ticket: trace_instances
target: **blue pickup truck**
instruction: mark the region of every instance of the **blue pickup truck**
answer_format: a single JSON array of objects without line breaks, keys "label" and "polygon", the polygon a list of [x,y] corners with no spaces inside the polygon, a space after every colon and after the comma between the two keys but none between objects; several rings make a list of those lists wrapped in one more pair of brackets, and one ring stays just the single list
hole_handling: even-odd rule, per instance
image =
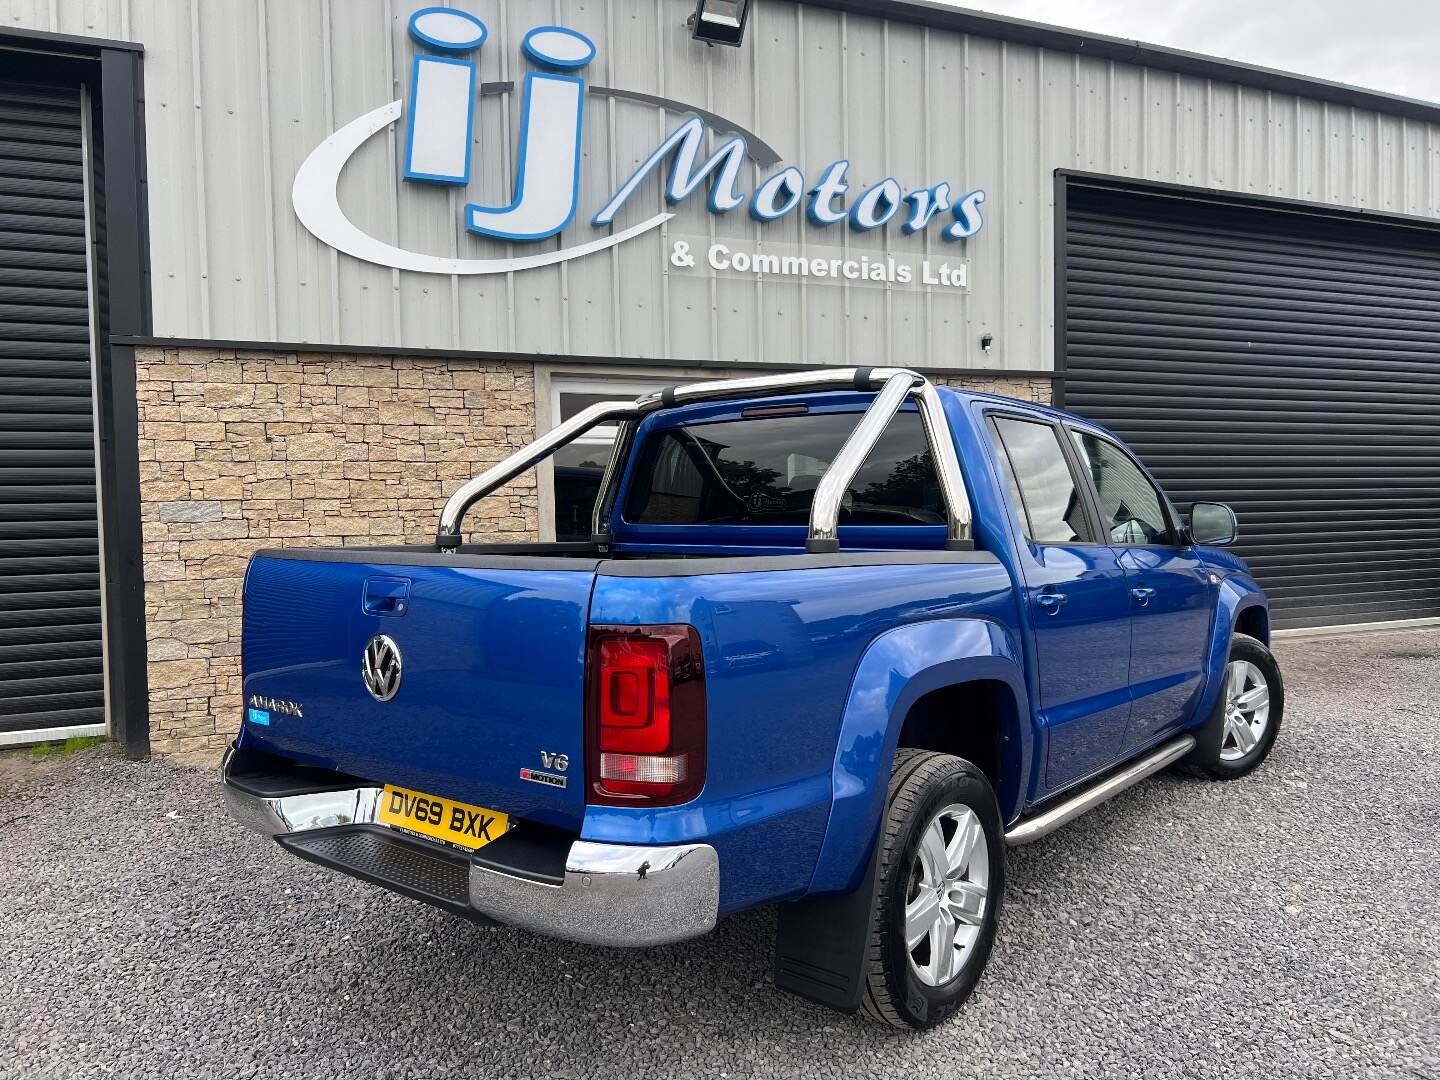
[{"label": "blue pickup truck", "polygon": [[[652,946],[703,935],[723,916],[760,905],[780,905],[774,975],[781,988],[900,1027],[931,1027],[953,1012],[976,986],[993,943],[1004,890],[1006,847],[1034,840],[1158,770],[1174,765],[1217,780],[1244,776],[1268,755],[1282,722],[1283,682],[1269,651],[1267,602],[1242,561],[1221,549],[1237,532],[1228,506],[1199,502],[1182,514],[1114,435],[1074,415],[1001,397],[938,387],[912,370],[863,368],[692,383],[630,401],[600,402],[468,483],[446,503],[433,546],[264,550],[252,559],[244,585],[244,721],[221,769],[230,812],[295,855],[463,915],[585,943]],[[588,544],[466,545],[462,520],[471,505],[597,424],[616,425],[616,445],[600,485]]]}]

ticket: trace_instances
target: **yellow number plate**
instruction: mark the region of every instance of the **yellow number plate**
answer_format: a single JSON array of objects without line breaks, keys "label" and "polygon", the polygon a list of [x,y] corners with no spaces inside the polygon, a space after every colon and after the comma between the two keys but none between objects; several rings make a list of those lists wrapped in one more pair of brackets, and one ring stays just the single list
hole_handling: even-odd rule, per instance
[{"label": "yellow number plate", "polygon": [[510,824],[507,814],[391,785],[386,785],[382,797],[379,819],[382,823],[406,829],[471,849],[477,849],[505,834]]}]

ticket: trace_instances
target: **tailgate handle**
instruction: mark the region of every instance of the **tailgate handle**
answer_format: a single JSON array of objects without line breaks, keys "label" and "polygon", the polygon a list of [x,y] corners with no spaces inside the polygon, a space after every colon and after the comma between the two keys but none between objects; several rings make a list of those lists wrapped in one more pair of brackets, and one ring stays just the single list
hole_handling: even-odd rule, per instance
[{"label": "tailgate handle", "polygon": [[403,578],[370,577],[365,583],[363,599],[363,608],[366,614],[397,617],[403,615],[408,605],[410,580]]}]

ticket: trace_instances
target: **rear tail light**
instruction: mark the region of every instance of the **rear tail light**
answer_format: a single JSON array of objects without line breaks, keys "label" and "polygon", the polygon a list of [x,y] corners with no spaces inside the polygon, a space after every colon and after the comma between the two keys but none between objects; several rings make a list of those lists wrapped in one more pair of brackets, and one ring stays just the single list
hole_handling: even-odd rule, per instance
[{"label": "rear tail light", "polygon": [[706,706],[702,653],[696,629],[685,624],[636,627],[595,627],[590,630],[587,660],[588,681],[586,723],[588,801],[592,804],[658,806],[678,804],[694,797],[703,786],[706,760]]}]

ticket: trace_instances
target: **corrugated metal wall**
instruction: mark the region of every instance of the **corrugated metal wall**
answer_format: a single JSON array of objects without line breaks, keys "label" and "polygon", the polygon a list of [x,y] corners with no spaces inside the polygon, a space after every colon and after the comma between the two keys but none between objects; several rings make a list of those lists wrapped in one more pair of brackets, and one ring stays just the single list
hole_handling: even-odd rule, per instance
[{"label": "corrugated metal wall", "polygon": [[[306,153],[342,123],[402,95],[412,48],[404,26],[417,0],[0,0],[6,25],[128,39],[144,43],[156,333],[178,337],[319,342],[701,360],[879,362],[1028,369],[1053,366],[1053,171],[1058,167],[1440,217],[1440,140],[1433,125],[1216,82],[773,0],[760,0],[743,49],[707,48],[691,42],[684,24],[690,0],[470,0],[454,3],[486,20],[492,35],[481,54],[481,81],[513,80],[524,74],[518,39],[532,25],[553,21],[583,31],[600,46],[586,74],[592,82],[695,103],[748,127],[813,180],[830,160],[848,155],[854,182],[893,175],[908,187],[948,180],[959,190],[987,189],[986,229],[961,245],[879,231],[817,230],[794,219],[761,228],[738,211],[716,219],[693,200],[660,232],[564,265],[491,278],[452,278],[396,272],[333,253],[303,230],[289,205],[290,180]],[[962,254],[971,263],[969,292],[723,280],[666,271],[670,238],[709,237],[847,247],[854,253]],[[461,194],[400,183],[396,131],[362,147],[342,182],[342,202],[358,222],[383,239],[436,254],[497,257],[505,247],[461,233]],[[580,221],[559,239],[568,246],[596,235],[585,220],[679,118],[633,102],[590,98]],[[518,94],[482,98],[472,198],[508,202]],[[625,210],[621,225],[641,221],[664,206],[654,182]],[[997,337],[988,357],[977,344],[987,330]]]}]

